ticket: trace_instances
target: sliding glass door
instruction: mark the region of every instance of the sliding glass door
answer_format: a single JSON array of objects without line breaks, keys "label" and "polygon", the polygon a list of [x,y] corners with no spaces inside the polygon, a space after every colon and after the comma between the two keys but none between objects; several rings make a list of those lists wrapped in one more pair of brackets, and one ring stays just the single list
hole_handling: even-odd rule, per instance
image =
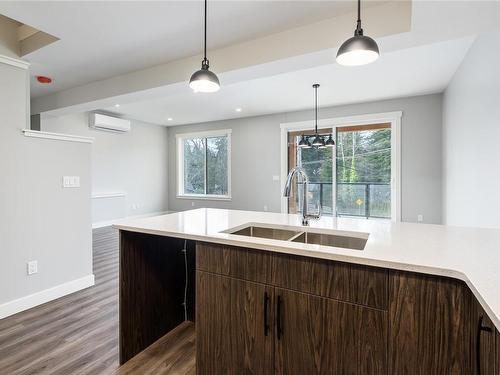
[{"label": "sliding glass door", "polygon": [[390,124],[375,124],[371,125],[338,127],[336,133],[336,211],[338,216],[348,216],[370,218],[391,218],[391,133]]},{"label": "sliding glass door", "polygon": [[[319,202],[323,209],[323,214],[341,216],[365,218],[378,218],[391,219],[391,123],[375,124],[354,126],[338,126],[319,130],[321,134],[336,133],[336,147],[320,149],[314,148],[305,149],[298,147],[298,142],[302,134],[309,134],[302,131],[288,133],[288,170],[298,165],[305,169],[309,179],[308,196],[309,211],[314,213]],[[299,183],[288,204],[288,213],[298,213],[301,209],[302,190],[303,185]]]}]

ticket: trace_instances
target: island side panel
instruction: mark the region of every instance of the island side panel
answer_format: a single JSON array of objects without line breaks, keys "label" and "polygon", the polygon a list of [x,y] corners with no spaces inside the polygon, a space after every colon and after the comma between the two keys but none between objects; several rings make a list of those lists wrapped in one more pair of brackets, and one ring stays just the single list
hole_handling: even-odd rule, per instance
[{"label": "island side panel", "polygon": [[[184,309],[183,305],[185,280],[184,245],[184,240],[120,230],[120,317],[119,328],[120,364],[124,363],[163,336],[184,321]],[[194,282],[191,275],[194,275],[194,243],[188,240],[188,269],[191,281],[188,296],[188,319],[194,315]]]}]

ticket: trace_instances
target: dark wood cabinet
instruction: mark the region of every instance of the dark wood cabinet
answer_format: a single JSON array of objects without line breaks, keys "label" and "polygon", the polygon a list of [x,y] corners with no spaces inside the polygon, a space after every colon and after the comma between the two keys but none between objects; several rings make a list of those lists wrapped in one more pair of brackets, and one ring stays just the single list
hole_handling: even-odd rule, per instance
[{"label": "dark wood cabinet", "polygon": [[471,334],[471,352],[472,374],[477,375],[495,375],[496,371],[496,330],[493,324],[481,306],[472,295],[472,304],[470,324]]},{"label": "dark wood cabinet", "polygon": [[[500,375],[500,335],[466,284],[456,279],[345,263],[216,244],[196,243],[188,241],[188,319],[196,318],[197,373],[205,375],[248,374],[301,374],[478,375]],[[120,359],[123,363],[181,322],[184,318],[182,286],[185,282],[184,240],[122,232],[120,258]]]},{"label": "dark wood cabinet", "polygon": [[236,374],[270,374],[274,372],[273,365],[274,333],[270,325],[273,320],[273,298],[272,291],[265,285],[238,279],[197,271],[196,296],[197,300],[196,321],[196,341],[197,349],[196,362],[197,374],[223,375]]},{"label": "dark wood cabinet", "polygon": [[387,307],[387,270],[379,270],[368,267],[358,267],[331,261],[324,261],[210,244],[197,244],[197,284],[196,288],[197,374],[334,374],[386,374],[387,362],[387,310],[369,307],[369,305]]},{"label": "dark wood cabinet", "polygon": [[424,375],[437,374],[470,374],[470,369],[470,296],[465,284],[455,280],[405,272],[391,271],[389,280],[389,374],[420,374]]},{"label": "dark wood cabinet", "polygon": [[386,321],[386,312],[337,301],[330,299],[283,289],[275,288],[275,300],[281,303],[277,307],[277,318],[281,331],[276,340],[276,373],[289,375],[316,374],[384,374],[386,367]]}]

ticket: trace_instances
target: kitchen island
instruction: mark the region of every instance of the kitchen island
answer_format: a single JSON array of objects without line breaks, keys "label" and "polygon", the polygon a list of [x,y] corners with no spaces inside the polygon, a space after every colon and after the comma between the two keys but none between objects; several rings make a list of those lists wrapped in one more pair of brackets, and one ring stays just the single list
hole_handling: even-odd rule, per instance
[{"label": "kitchen island", "polygon": [[[500,231],[432,225],[325,217],[304,228],[298,215],[212,209],[198,209],[190,211],[124,222],[116,226],[120,231],[120,361],[124,363],[186,319],[196,321],[197,369],[198,374],[249,373],[408,373],[464,373],[493,374],[500,362],[496,343],[500,324],[500,254],[498,250]],[[354,242],[339,242],[343,248],[302,241],[304,231],[316,235],[327,233],[337,236],[355,238]],[[268,228],[272,233],[254,237],[248,228]],[[289,238],[282,237],[285,232],[292,232]]]}]

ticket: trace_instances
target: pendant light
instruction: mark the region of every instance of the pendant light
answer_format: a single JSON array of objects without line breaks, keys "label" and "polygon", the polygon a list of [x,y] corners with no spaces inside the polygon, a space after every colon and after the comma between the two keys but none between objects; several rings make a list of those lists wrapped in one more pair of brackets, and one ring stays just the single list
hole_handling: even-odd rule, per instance
[{"label": "pendant light", "polygon": [[195,72],[191,77],[189,85],[193,90],[195,92],[202,92],[209,93],[218,91],[220,89],[220,85],[219,80],[215,73],[211,72],[209,69],[209,61],[207,58],[207,0],[204,0],[204,58],[202,61],[202,65],[201,69]]},{"label": "pendant light", "polygon": [[347,66],[355,66],[368,64],[375,61],[379,56],[379,49],[375,40],[367,36],[363,35],[363,31],[361,24],[360,8],[361,8],[360,0],[358,0],[358,14],[357,25],[354,36],[344,42],[339,49],[336,58],[336,60],[339,64]]},{"label": "pendant light", "polygon": [[[313,86],[315,97],[315,130],[314,135],[310,136],[305,136],[303,133],[298,144],[298,148],[309,148],[313,147],[321,149],[328,147],[334,147],[335,143],[332,137],[332,134],[329,134],[329,137],[327,141],[325,141],[324,136],[318,134],[318,88],[321,86],[318,84],[313,84]],[[312,139],[312,142],[309,140]]]}]

